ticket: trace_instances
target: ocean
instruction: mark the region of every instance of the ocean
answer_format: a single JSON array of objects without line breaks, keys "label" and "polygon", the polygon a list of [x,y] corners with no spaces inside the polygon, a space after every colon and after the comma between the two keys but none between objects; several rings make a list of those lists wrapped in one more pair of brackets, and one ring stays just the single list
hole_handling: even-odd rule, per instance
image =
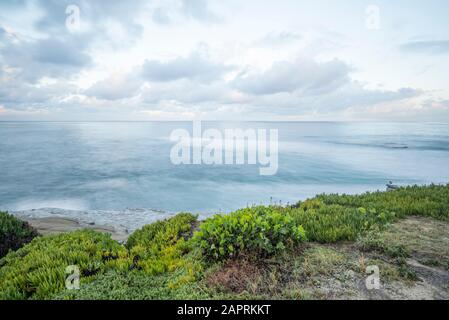
[{"label": "ocean", "polygon": [[174,165],[170,158],[170,152],[175,143],[170,140],[170,134],[177,129],[192,130],[192,122],[0,122],[0,209],[23,215],[40,217],[56,215],[90,221],[100,224],[119,225],[132,230],[144,224],[173,215],[180,211],[198,213],[202,218],[218,212],[228,212],[253,204],[293,203],[320,193],[358,193],[385,189],[386,182],[391,181],[398,185],[441,183],[449,183],[449,124],[429,123],[288,122],[202,122],[203,130],[214,128],[222,132],[226,129],[277,129],[279,138],[278,170],[274,176],[259,175],[259,165]]}]

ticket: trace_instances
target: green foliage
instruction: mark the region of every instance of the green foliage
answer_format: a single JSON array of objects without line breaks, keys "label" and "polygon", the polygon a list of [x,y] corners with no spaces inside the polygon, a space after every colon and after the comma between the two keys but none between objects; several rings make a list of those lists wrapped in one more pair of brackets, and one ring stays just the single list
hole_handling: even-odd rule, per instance
[{"label": "green foliage", "polygon": [[387,243],[384,239],[379,236],[379,232],[377,231],[371,231],[362,237],[358,239],[357,243],[361,251],[367,252],[374,251],[381,253],[383,253],[392,258],[409,258],[410,254],[403,245],[397,244]]},{"label": "green foliage", "polygon": [[[352,196],[348,195],[321,195],[286,208],[275,206],[246,208],[227,215],[216,215],[202,223],[198,231],[194,232],[198,224],[196,216],[184,213],[167,220],[145,226],[131,235],[124,246],[114,241],[108,236],[91,231],[78,231],[62,235],[37,238],[16,251],[10,252],[0,260],[0,299],[203,299],[214,297],[207,288],[206,278],[215,283],[227,283],[230,287],[239,286],[244,270],[249,275],[262,268],[249,289],[264,279],[276,273],[267,272],[262,265],[244,269],[241,265],[232,263],[240,259],[232,259],[223,264],[223,260],[239,257],[248,258],[252,261],[273,260],[280,267],[285,265],[279,257],[290,255],[292,251],[286,251],[307,240],[324,243],[359,239],[359,246],[362,250],[378,252],[396,260],[398,276],[408,279],[417,278],[404,262],[411,247],[393,243],[390,238],[378,238],[379,234],[387,224],[408,215],[419,215],[442,219],[449,219],[449,186],[430,185],[423,187],[413,186],[390,192],[378,192]],[[36,235],[26,224],[8,215],[0,213],[0,248],[17,249],[10,246],[13,242],[21,245]],[[300,274],[326,273],[334,265],[343,264],[344,257],[334,254],[329,250],[318,250],[311,253],[306,250],[300,264]],[[77,265],[81,271],[81,291],[65,291],[65,268],[70,265]],[[227,265],[227,269],[212,275],[213,266]],[[219,262],[204,271],[204,259],[210,262]],[[284,278],[276,276],[270,285],[277,287],[277,281]],[[440,263],[449,265],[445,258]],[[254,293],[265,293],[257,288]],[[280,274],[293,267],[289,265]],[[7,239],[19,239],[16,243]]]},{"label": "green foliage", "polygon": [[294,208],[289,211],[296,224],[304,227],[307,237],[311,241],[315,241],[323,243],[331,243],[344,240],[355,240],[359,234],[369,229],[374,225],[383,224],[394,216],[390,213],[378,212],[374,209],[367,210],[363,208],[348,208],[338,205],[320,205],[316,202],[314,206],[307,205],[304,201],[305,206],[302,205],[298,208]]},{"label": "green foliage", "polygon": [[173,273],[165,273],[160,275],[150,276],[135,270],[130,272],[122,273],[110,271],[103,275],[101,275],[92,282],[80,287],[80,290],[66,290],[52,297],[53,299],[62,300],[161,300],[177,300],[206,299],[210,297],[206,294],[206,289],[196,282],[190,282],[175,288],[171,288],[171,283],[178,282],[183,275],[182,271]]},{"label": "green foliage", "polygon": [[181,213],[170,219],[162,221],[158,221],[152,224],[147,225],[133,233],[129,238],[126,245],[129,249],[137,245],[155,247],[158,251],[162,246],[166,246],[174,243],[181,237],[187,238],[191,236],[192,226],[197,220],[197,217],[188,213]]},{"label": "green foliage", "polygon": [[374,209],[380,212],[394,212],[399,218],[409,215],[419,215],[441,219],[449,219],[449,185],[430,185],[428,186],[412,186],[406,187],[390,192],[381,192],[367,193],[360,195],[339,195],[335,194],[329,195],[321,195],[316,198],[327,205],[331,205],[335,204],[347,207],[357,208],[361,207]]},{"label": "green foliage", "polygon": [[[102,276],[107,271],[123,275],[118,281],[128,281],[126,274],[131,272],[138,274],[130,280],[149,284],[153,283],[165,286],[152,289],[152,293],[148,291],[148,297],[157,298],[159,291],[166,293],[170,290],[176,291],[190,285],[202,269],[201,260],[197,255],[198,251],[192,250],[189,240],[196,220],[195,216],[188,214],[180,214],[168,220],[149,225],[135,232],[124,246],[110,239],[110,236],[87,230],[74,232],[61,235],[37,238],[27,245],[15,252],[10,253],[0,261],[0,299],[48,299],[65,290],[65,281],[67,277],[65,271],[67,266],[76,265],[80,270],[81,287],[99,288],[87,285],[97,278],[108,279]],[[64,294],[64,298],[72,297],[73,292]],[[114,294],[121,295],[117,290]],[[105,286],[105,281],[100,285]],[[103,294],[108,290],[104,289]]]},{"label": "green foliage", "polygon": [[[293,216],[297,224],[302,225],[309,240],[325,243],[346,240],[354,240],[361,234],[373,228],[377,228],[408,215],[419,215],[442,219],[449,219],[449,185],[432,185],[428,186],[411,186],[388,192],[381,192],[367,193],[360,195],[339,195],[335,194],[327,195],[320,195],[315,198],[307,200],[284,210]],[[399,256],[404,253],[396,252]]]},{"label": "green foliage", "polygon": [[64,289],[66,277],[65,271],[67,266],[74,265],[79,267],[81,275],[81,283],[89,282],[98,274],[110,268],[118,268],[117,263],[128,256],[124,247],[109,238],[110,236],[92,231],[84,230],[61,235],[35,238],[32,242],[15,252],[11,252],[0,260],[0,299],[47,299],[52,295]]},{"label": "green foliage", "polygon": [[306,240],[304,229],[300,225],[296,225],[292,217],[288,214],[282,214],[277,207],[261,207],[246,208],[227,215],[217,215],[203,222],[200,227],[200,231],[195,234],[194,241],[201,249],[205,257],[211,259],[220,260],[237,256],[243,252],[247,252],[263,256],[270,255],[283,250],[293,245]]},{"label": "green foliage", "polygon": [[149,275],[154,275],[161,274],[165,272],[173,272],[179,268],[187,269],[187,273],[182,281],[186,282],[195,278],[195,273],[201,268],[197,260],[188,258],[186,255],[192,251],[189,240],[192,235],[194,224],[197,220],[196,216],[187,213],[183,213],[164,221],[160,221],[143,227],[132,234],[127,242],[126,246],[130,251],[130,255],[133,261],[133,267],[137,269],[142,270]]},{"label": "green foliage", "polygon": [[397,258],[396,264],[397,262],[398,266],[398,270],[401,277],[408,280],[414,281],[418,281],[420,280],[415,271],[410,268],[406,262],[406,259],[404,258]]},{"label": "green foliage", "polygon": [[0,212],[0,258],[6,255],[10,250],[14,251],[18,249],[24,245],[29,242],[38,235],[37,231],[33,228],[26,222],[20,220],[9,214],[4,212]]}]

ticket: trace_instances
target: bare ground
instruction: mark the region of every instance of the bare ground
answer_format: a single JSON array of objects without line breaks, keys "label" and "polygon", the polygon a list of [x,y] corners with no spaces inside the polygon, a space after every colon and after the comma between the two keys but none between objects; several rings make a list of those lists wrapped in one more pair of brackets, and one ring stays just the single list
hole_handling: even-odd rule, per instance
[{"label": "bare ground", "polygon": [[[385,230],[368,234],[355,243],[341,243],[333,245],[309,244],[298,251],[270,261],[249,261],[245,258],[226,264],[206,277],[207,286],[221,292],[225,297],[237,295],[242,298],[295,299],[331,299],[422,300],[449,300],[449,222],[420,217],[409,217],[390,226]],[[365,282],[368,276],[366,270],[368,266],[378,266],[380,273],[380,289],[368,290]]]},{"label": "bare ground", "polygon": [[50,217],[46,218],[21,218],[26,221],[38,231],[42,235],[50,235],[70,232],[83,229],[89,229],[97,231],[102,233],[106,233],[110,234],[112,239],[116,240],[121,242],[126,240],[129,235],[125,231],[119,230],[113,227],[91,224],[82,223],[79,221],[72,219],[57,217]]}]

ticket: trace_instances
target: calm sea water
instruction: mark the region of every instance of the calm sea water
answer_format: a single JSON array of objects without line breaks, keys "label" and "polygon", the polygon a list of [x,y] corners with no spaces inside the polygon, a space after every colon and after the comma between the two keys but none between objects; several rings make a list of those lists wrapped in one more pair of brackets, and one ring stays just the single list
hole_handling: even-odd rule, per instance
[{"label": "calm sea water", "polygon": [[233,166],[174,166],[170,160],[170,150],[173,144],[169,139],[171,131],[178,128],[192,129],[192,123],[167,122],[117,123],[98,122],[72,123],[52,123],[0,122],[0,209],[31,215],[45,216],[53,214],[85,218],[99,223],[118,224],[133,228],[180,211],[200,213],[205,216],[220,211],[226,212],[252,204],[276,202],[291,203],[324,192],[355,193],[384,188],[389,179],[400,185],[449,182],[449,124],[385,123],[341,123],[267,122],[235,123],[203,122],[203,129],[216,128],[220,130],[227,128],[271,128],[279,130],[279,170],[276,176],[259,176],[259,165]]}]

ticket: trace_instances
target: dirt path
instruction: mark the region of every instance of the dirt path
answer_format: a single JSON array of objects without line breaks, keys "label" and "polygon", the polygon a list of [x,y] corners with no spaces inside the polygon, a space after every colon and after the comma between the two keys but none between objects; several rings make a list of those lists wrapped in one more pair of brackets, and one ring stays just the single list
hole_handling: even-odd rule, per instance
[{"label": "dirt path", "polygon": [[[207,277],[206,282],[208,287],[214,287],[231,296],[240,295],[244,298],[281,299],[296,300],[300,299],[327,300],[351,299],[358,300],[443,300],[449,300],[449,223],[432,219],[419,217],[408,217],[388,227],[384,230],[370,233],[364,236],[356,242],[329,244],[308,243],[295,252],[263,262],[240,259],[227,264]],[[367,276],[367,267],[378,267],[380,288],[369,290],[366,284]]]},{"label": "dirt path", "polygon": [[[429,300],[440,299],[449,300],[449,223],[421,217],[409,217],[393,225],[385,231],[377,234],[374,238],[362,239],[357,246],[343,247],[335,246],[335,250],[344,253],[353,267],[359,265],[358,273],[351,270],[352,277],[340,284],[341,289],[334,293],[331,287],[329,291],[336,297],[359,299],[394,299],[417,300]],[[378,265],[380,272],[380,290],[367,290],[365,282],[367,275],[361,271],[369,265]],[[351,283],[358,283],[355,287]]]}]

